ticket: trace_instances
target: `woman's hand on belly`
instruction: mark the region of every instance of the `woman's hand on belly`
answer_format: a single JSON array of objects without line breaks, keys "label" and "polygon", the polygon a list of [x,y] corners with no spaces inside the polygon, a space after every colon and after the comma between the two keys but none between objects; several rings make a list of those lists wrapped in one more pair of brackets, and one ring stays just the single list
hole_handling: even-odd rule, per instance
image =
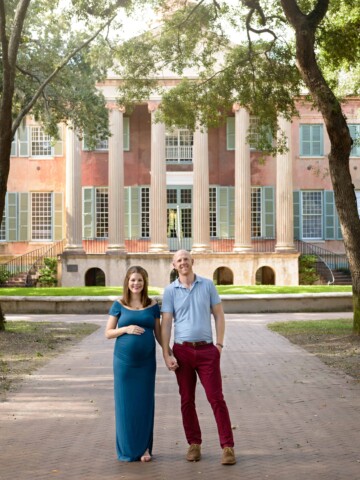
[{"label": "woman's hand on belly", "polygon": [[130,325],[126,327],[126,333],[129,334],[138,335],[142,335],[144,332],[145,331],[144,328],[141,327],[136,325]]}]

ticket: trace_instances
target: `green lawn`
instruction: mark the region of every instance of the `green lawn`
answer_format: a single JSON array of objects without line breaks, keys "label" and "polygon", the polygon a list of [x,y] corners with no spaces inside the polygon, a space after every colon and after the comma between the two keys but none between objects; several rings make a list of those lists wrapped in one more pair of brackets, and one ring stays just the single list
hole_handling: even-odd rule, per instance
[{"label": "green lawn", "polygon": [[328,320],[295,321],[283,322],[276,322],[268,325],[269,329],[286,336],[289,335],[297,335],[301,334],[314,335],[352,335],[353,321],[352,319],[340,319]]},{"label": "green lawn", "polygon": [[[122,287],[63,287],[41,288],[0,288],[0,296],[118,296],[122,294]],[[305,293],[318,293],[341,292],[352,292],[352,286],[328,286],[324,285],[316,286],[295,286],[289,287],[260,285],[262,286],[239,286],[231,285],[227,286],[223,285],[217,287],[219,294],[223,295],[242,294],[282,294]],[[149,287],[149,295],[162,295],[163,288]]]}]

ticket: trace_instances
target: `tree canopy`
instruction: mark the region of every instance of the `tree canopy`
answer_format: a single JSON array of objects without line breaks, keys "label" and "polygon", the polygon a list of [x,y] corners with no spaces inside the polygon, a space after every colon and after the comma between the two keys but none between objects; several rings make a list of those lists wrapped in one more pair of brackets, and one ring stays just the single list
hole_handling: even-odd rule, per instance
[{"label": "tree canopy", "polygon": [[[160,90],[162,98],[157,117],[167,124],[193,128],[199,123],[209,127],[221,123],[235,102],[246,108],[259,119],[259,137],[263,143],[260,147],[273,154],[286,148],[278,128],[279,114],[288,119],[297,114],[297,103],[302,97],[311,102],[322,114],[331,145],[328,157],[330,175],[353,282],[354,316],[354,331],[360,334],[360,226],[355,193],[349,166],[350,153],[353,142],[340,103],[346,100],[346,95],[359,95],[360,25],[360,6],[358,0],[241,0],[237,1],[201,0],[196,2],[176,1],[162,3],[163,24],[150,32],[126,42],[118,49],[119,73],[124,80],[119,93],[119,102],[129,106],[145,97],[149,97],[154,90]],[[166,89],[158,81],[169,69],[183,78],[174,88]],[[266,145],[266,133],[270,130],[279,143]],[[190,74],[191,69],[197,71],[197,79]]]},{"label": "tree canopy", "polygon": [[[119,102],[130,106],[157,91],[163,96],[159,114],[164,123],[193,128],[196,121],[211,127],[222,121],[235,102],[243,105],[260,118],[260,128],[268,127],[276,131],[276,118],[280,112],[288,118],[296,114],[295,102],[306,87],[296,64],[295,34],[280,1],[267,1],[247,0],[235,2],[222,2],[214,0],[193,2],[180,1],[176,2],[158,2],[162,23],[151,31],[123,43],[117,50],[118,73],[125,80],[119,91]],[[327,13],[316,30],[314,49],[317,53],[319,65],[327,82],[337,96],[360,93],[360,44],[359,40],[360,10],[358,2],[350,0],[320,1],[303,0],[295,3],[305,18],[313,16],[320,4],[328,4]],[[177,73],[183,80],[169,91],[158,83],[158,78],[170,71]],[[198,72],[198,80],[194,82],[191,72]]]}]

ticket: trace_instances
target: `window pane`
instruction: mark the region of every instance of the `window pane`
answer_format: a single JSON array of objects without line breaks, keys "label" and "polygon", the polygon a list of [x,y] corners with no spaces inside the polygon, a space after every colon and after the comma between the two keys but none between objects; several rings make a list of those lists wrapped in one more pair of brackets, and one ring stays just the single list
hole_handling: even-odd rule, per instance
[{"label": "window pane", "polygon": [[31,155],[39,157],[44,156],[51,156],[52,152],[51,143],[51,137],[48,135],[46,135],[41,127],[31,127]]},{"label": "window pane", "polygon": [[190,130],[184,129],[173,129],[166,132],[166,161],[174,163],[175,162],[191,162],[193,157],[193,134]]},{"label": "window pane", "polygon": [[141,236],[144,238],[149,238],[150,236],[150,229],[149,225],[150,219],[150,200],[149,195],[150,189],[147,187],[145,187],[141,189]]},{"label": "window pane", "polygon": [[175,189],[167,189],[167,203],[173,204],[177,204],[177,190]]},{"label": "window pane", "polygon": [[212,187],[209,190],[209,205],[210,227],[210,237],[216,237],[217,235],[217,225],[216,204],[216,188]]},{"label": "window pane", "polygon": [[108,238],[108,187],[100,187],[96,189],[96,238]]},{"label": "window pane", "polygon": [[261,187],[252,187],[251,190],[251,237],[261,237]]},{"label": "window pane", "polygon": [[181,203],[184,204],[191,204],[192,202],[192,190],[190,189],[181,189],[180,191]]},{"label": "window pane", "polygon": [[323,235],[322,232],[323,216],[322,214],[323,210],[322,203],[322,191],[309,191],[307,192],[302,192],[302,237],[305,239],[322,239]]},{"label": "window pane", "polygon": [[192,209],[190,208],[186,208],[181,210],[181,218],[182,236],[186,238],[190,238],[192,233],[191,224],[192,226]]},{"label": "window pane", "polygon": [[1,224],[0,231],[0,241],[5,241],[6,239],[6,208],[4,208],[3,217]]},{"label": "window pane", "polygon": [[52,194],[47,192],[45,193],[35,192],[31,194],[31,207],[32,213],[31,217],[32,221],[32,240],[52,240]]}]

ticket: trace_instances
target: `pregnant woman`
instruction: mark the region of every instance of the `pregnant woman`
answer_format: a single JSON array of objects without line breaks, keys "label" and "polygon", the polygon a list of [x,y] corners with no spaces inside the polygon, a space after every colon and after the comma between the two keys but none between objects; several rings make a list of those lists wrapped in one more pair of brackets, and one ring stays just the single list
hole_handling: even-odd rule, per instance
[{"label": "pregnant woman", "polygon": [[158,304],[148,297],[148,274],[142,267],[134,266],[127,271],[124,281],[123,294],[122,298],[114,302],[110,310],[105,335],[109,339],[116,338],[113,361],[116,432],[116,448],[118,459],[122,461],[138,461],[147,462],[151,461],[153,439],[156,361],[155,352],[155,338],[161,345],[160,334],[160,310]]}]

